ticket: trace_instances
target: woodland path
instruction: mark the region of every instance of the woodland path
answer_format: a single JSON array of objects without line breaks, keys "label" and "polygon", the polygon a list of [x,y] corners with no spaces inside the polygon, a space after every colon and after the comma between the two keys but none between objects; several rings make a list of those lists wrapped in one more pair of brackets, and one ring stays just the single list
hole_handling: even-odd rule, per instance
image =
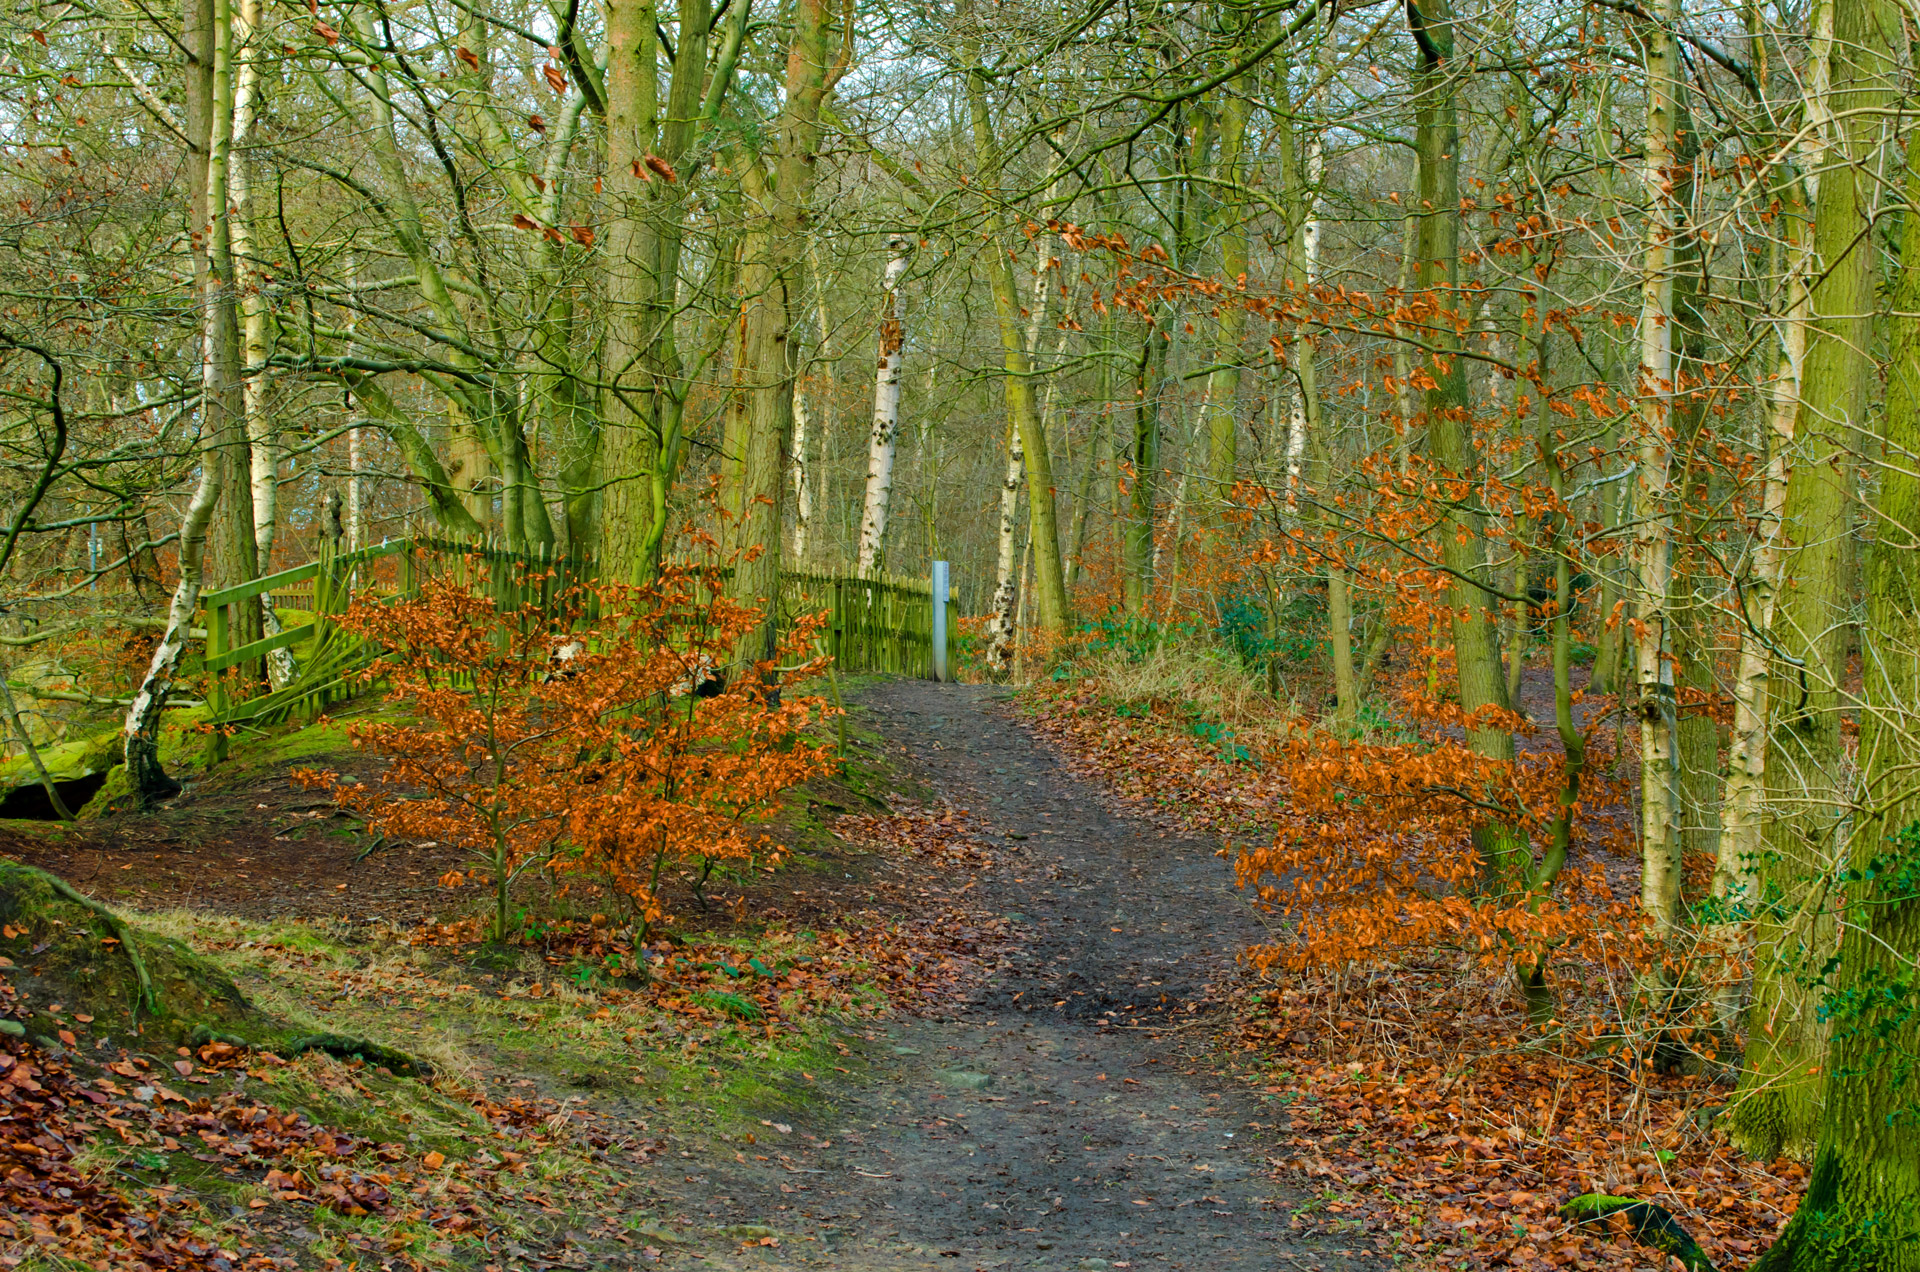
[{"label": "woodland path", "polygon": [[[649,1192],[723,1235],[695,1263],[687,1246],[667,1255],[677,1266],[850,1269],[1339,1269],[1385,1266],[1363,1237],[1307,1237],[1290,1229],[1289,1217],[1309,1200],[1275,1179],[1268,1157],[1292,1158],[1284,1102],[1224,1073],[1207,1049],[1206,988],[1231,975],[1234,954],[1260,931],[1209,842],[1178,839],[1118,812],[1013,721],[999,689],[903,680],[874,686],[861,696],[865,717],[940,796],[972,811],[1011,849],[973,893],[1015,920],[1024,941],[959,1012],[850,1036],[858,1074],[783,1133],[765,1133],[766,1163],[730,1153],[687,1165],[685,1181],[652,1180]],[[779,1246],[740,1247],[764,1228],[779,1234]]]}]

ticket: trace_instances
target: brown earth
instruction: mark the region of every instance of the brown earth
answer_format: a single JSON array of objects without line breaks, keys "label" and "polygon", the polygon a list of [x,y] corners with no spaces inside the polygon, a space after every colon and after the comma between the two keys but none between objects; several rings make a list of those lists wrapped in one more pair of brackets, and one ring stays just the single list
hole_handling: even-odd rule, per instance
[{"label": "brown earth", "polygon": [[861,704],[872,724],[942,798],[982,816],[1009,850],[974,897],[1013,919],[1022,943],[958,1011],[848,1038],[860,1064],[803,1117],[767,1130],[753,1152],[704,1152],[648,1187],[655,1200],[737,1240],[704,1247],[705,1266],[769,1268],[1093,1268],[1241,1269],[1385,1267],[1383,1234],[1301,1235],[1291,1217],[1312,1200],[1276,1177],[1292,1094],[1255,1090],[1208,1044],[1212,1010],[1237,975],[1234,956],[1261,931],[1210,843],[1178,838],[1129,817],[1076,778],[1011,719],[1002,693],[991,688],[906,681],[875,685]]}]

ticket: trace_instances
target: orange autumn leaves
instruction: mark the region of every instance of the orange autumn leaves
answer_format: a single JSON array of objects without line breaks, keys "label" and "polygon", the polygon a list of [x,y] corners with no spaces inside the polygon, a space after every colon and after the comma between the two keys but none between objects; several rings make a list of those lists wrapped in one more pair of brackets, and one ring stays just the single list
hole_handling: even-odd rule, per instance
[{"label": "orange autumn leaves", "polygon": [[494,888],[493,938],[509,936],[512,879],[531,867],[596,874],[626,899],[643,927],[665,916],[658,889],[668,865],[750,859],[770,849],[754,824],[784,790],[827,769],[830,749],[802,737],[804,726],[829,712],[822,700],[789,692],[821,665],[807,655],[817,622],[800,620],[770,660],[731,667],[734,648],[758,622],[756,611],[725,599],[719,571],[671,566],[645,587],[600,584],[563,591],[554,603],[502,610],[490,596],[447,578],[428,581],[417,598],[390,605],[361,596],[340,624],[389,650],[369,671],[405,709],[403,718],[352,725],[353,742],[388,758],[378,785],[305,770],[300,780],[328,790],[379,835],[454,844],[466,850]]},{"label": "orange autumn leaves", "polygon": [[[1521,950],[1577,944],[1596,934],[1595,914],[1613,905],[1606,879],[1596,864],[1570,868],[1551,886],[1528,886],[1536,845],[1544,844],[1565,781],[1559,756],[1492,761],[1447,738],[1385,744],[1341,741],[1318,733],[1295,738],[1269,759],[1288,792],[1272,841],[1245,846],[1235,860],[1237,881],[1298,921],[1293,942],[1256,949],[1251,956],[1257,966],[1326,967],[1377,960],[1411,948],[1452,947],[1494,961],[1512,960]],[[1508,832],[1506,859],[1486,848],[1496,824]]]}]

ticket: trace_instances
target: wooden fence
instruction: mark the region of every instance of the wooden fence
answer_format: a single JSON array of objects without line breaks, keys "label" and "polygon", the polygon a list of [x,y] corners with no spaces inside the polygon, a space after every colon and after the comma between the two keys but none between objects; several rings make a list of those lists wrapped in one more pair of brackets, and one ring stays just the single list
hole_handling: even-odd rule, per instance
[{"label": "wooden fence", "polygon": [[850,673],[873,672],[924,678],[932,675],[932,603],[930,582],[890,576],[867,578],[806,571],[783,571],[781,583],[781,620],[784,625],[801,615],[827,612],[829,621],[822,634],[823,652],[834,659],[837,670]]},{"label": "wooden fence", "polygon": [[[352,693],[352,679],[381,653],[340,628],[334,620],[358,591],[394,600],[417,595],[422,555],[430,555],[457,579],[490,592],[502,609],[518,609],[534,602],[547,615],[571,587],[594,577],[591,558],[552,551],[513,552],[491,543],[423,536],[342,553],[323,540],[318,560],[201,596],[207,638],[202,670],[209,674],[210,721],[223,726],[260,727],[297,714],[310,718]],[[933,671],[931,583],[886,575],[868,578],[810,571],[782,571],[777,622],[786,630],[799,616],[828,613],[819,646],[840,671],[928,677]],[[260,661],[276,650],[299,648],[299,672],[288,684],[257,696],[242,697],[231,686],[234,668],[256,667],[245,679],[258,683]],[[233,645],[242,605],[261,594],[271,595],[277,611],[307,619],[269,636]],[[214,731],[209,758],[225,757],[225,733]]]}]

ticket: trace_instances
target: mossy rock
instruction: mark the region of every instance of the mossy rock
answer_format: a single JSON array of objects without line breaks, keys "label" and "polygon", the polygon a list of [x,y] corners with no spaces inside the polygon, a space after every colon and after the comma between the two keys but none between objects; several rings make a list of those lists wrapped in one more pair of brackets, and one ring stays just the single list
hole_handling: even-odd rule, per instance
[{"label": "mossy rock", "polygon": [[[201,1026],[264,1041],[286,1030],[250,1004],[225,972],[178,941],[122,925],[60,893],[52,875],[0,859],[0,952],[12,965],[5,971],[34,1011],[28,1030],[49,1035],[72,1026],[75,1014],[92,1015],[91,1033],[175,1045],[183,1044]],[[124,934],[131,935],[156,1001],[145,1004],[138,971],[124,946]],[[63,1006],[59,1018],[45,1011],[54,1002]]]},{"label": "mossy rock", "polygon": [[[120,761],[121,731],[116,727],[95,735],[39,748],[38,753],[51,778],[57,782],[76,781],[105,772]],[[0,791],[9,791],[22,786],[39,785],[40,778],[30,759],[23,754],[0,763]]]},{"label": "mossy rock", "polygon": [[430,1077],[432,1067],[412,1056],[358,1036],[303,1032],[251,1005],[230,977],[218,966],[175,939],[140,930],[46,872],[0,858],[0,973],[13,982],[30,1014],[23,1027],[30,1036],[55,1037],[63,1029],[127,1041],[138,1039],[148,1050],[217,1041],[291,1057],[314,1050],[386,1067],[396,1073]]},{"label": "mossy rock", "polygon": [[108,770],[105,782],[75,815],[78,821],[90,821],[117,814],[137,810],[138,801],[125,764],[120,762]]},{"label": "mossy rock", "polygon": [[[69,813],[87,802],[101,785],[103,777],[120,760],[120,732],[116,728],[85,738],[40,748],[37,752]],[[30,758],[23,754],[0,764],[0,818],[52,819],[56,812],[44,792],[43,783]]]}]

